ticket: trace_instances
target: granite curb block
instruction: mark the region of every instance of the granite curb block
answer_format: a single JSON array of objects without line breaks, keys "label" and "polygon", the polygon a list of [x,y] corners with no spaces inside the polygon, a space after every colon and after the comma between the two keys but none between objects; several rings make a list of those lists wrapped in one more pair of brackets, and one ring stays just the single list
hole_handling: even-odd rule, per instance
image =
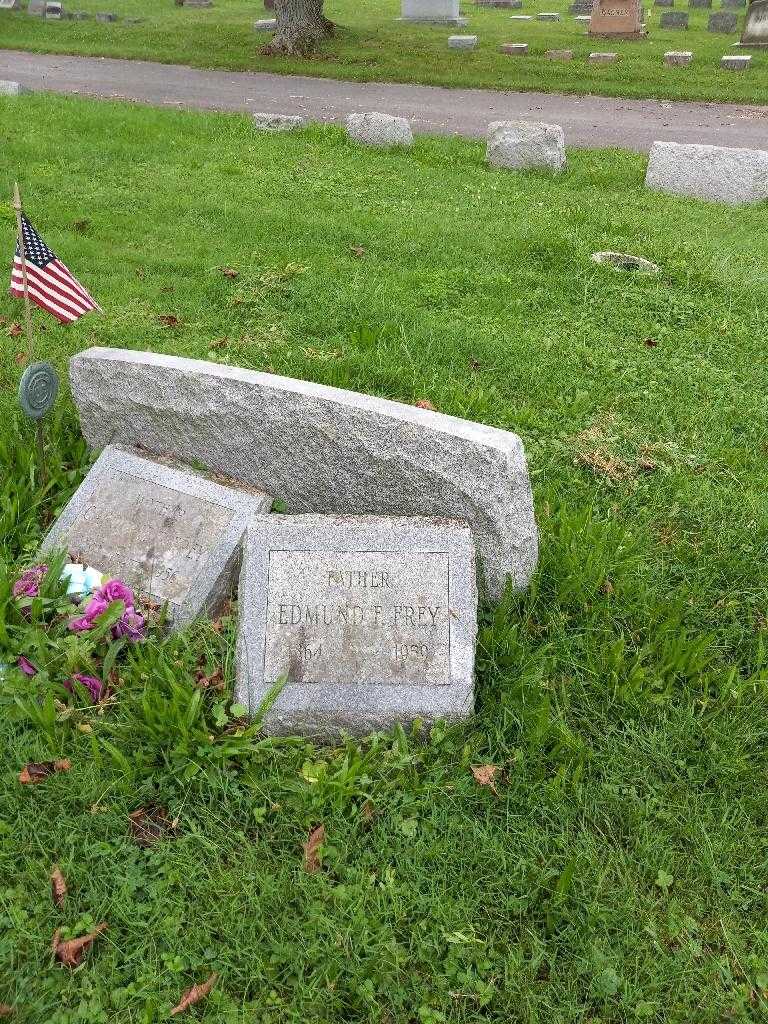
[{"label": "granite curb block", "polygon": [[354,141],[365,145],[386,147],[395,146],[411,146],[413,142],[413,136],[410,122],[405,118],[392,116],[378,112],[352,113],[346,118],[346,130],[348,138]]},{"label": "granite curb block", "polygon": [[41,553],[65,546],[79,562],[90,564],[110,576],[119,577],[143,595],[168,605],[168,617],[173,629],[184,628],[202,614],[216,615],[233,588],[240,560],[242,542],[249,516],[270,512],[273,498],[267,494],[222,484],[184,466],[152,460],[108,444],[44,540]]},{"label": "granite curb block", "polygon": [[511,170],[524,170],[543,167],[558,172],[564,168],[566,160],[564,131],[561,126],[529,121],[516,120],[493,122],[488,126],[486,160],[491,166]]},{"label": "granite curb block", "polygon": [[645,182],[648,188],[676,195],[737,205],[761,201],[768,198],[768,151],[705,145],[681,144],[657,141],[651,149]]},{"label": "granite curb block", "polygon": [[477,626],[476,556],[471,531],[464,523],[420,518],[293,516],[260,516],[248,524],[240,579],[236,699],[255,714],[277,680],[289,678],[263,722],[266,734],[300,734],[326,738],[345,732],[358,735],[416,721],[459,720],[472,714],[474,699],[474,663]]},{"label": "granite curb block", "polygon": [[517,588],[526,587],[538,561],[538,538],[525,453],[519,436],[504,430],[372,396],[241,368],[155,353],[93,347],[74,356],[69,363],[72,392],[87,443],[97,448],[113,443],[204,466],[284,500],[291,513],[410,515],[447,517],[469,523],[473,530],[489,597],[499,599],[509,574]]}]

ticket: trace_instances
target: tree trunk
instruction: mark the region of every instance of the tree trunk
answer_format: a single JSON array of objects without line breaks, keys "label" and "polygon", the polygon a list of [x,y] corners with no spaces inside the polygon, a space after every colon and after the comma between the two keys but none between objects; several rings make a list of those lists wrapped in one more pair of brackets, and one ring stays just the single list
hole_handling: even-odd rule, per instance
[{"label": "tree trunk", "polygon": [[284,55],[305,56],[314,52],[323,41],[334,34],[334,24],[323,15],[324,0],[275,0],[275,13],[277,20],[277,29],[271,41],[262,52],[268,55]]}]

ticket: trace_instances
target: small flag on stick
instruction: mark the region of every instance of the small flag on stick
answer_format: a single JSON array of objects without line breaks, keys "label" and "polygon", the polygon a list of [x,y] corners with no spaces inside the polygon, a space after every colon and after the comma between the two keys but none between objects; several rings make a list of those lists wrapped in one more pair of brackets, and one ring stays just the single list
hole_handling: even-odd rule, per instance
[{"label": "small flag on stick", "polygon": [[19,212],[21,239],[17,240],[10,289],[11,295],[20,298],[27,298],[52,315],[63,324],[73,323],[86,313],[94,309],[103,312],[89,293],[74,277],[68,269],[47,246],[24,214]]}]

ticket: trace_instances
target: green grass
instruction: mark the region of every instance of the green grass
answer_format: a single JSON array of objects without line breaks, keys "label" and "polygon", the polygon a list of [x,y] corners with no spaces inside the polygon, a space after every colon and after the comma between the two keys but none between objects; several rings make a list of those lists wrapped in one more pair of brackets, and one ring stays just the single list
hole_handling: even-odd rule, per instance
[{"label": "green grass", "polygon": [[[0,189],[20,176],[32,221],[106,309],[67,330],[38,314],[39,352],[65,372],[68,355],[97,342],[226,360],[410,402],[425,397],[445,412],[517,430],[528,451],[542,542],[541,565],[529,591],[483,613],[478,655],[478,715],[463,728],[329,748],[268,746],[226,735],[235,618],[122,655],[116,702],[100,714],[50,684],[25,683],[15,672],[0,687],[0,1002],[13,1003],[19,1024],[143,1024],[164,1020],[184,989],[216,969],[221,981],[205,1005],[187,1017],[226,1024],[441,1024],[691,1023],[764,1020],[768,1009],[766,617],[766,371],[768,223],[766,203],[738,211],[644,191],[642,158],[618,152],[574,152],[562,177],[490,171],[477,143],[419,139],[411,152],[373,152],[352,147],[338,129],[316,127],[289,137],[255,137],[245,118],[157,111],[74,100],[27,97],[0,103]],[[36,481],[29,430],[13,418],[17,339],[0,348],[0,552],[12,573],[32,560],[40,536],[88,463],[66,393],[49,430],[51,481],[43,492]],[[126,814],[153,801],[179,819],[178,836],[143,851],[130,841]],[[103,919],[110,925],[76,972],[52,964],[49,950],[55,927],[77,935]],[[608,248],[644,255],[663,268],[655,279],[619,274],[591,263],[591,252]],[[69,756],[73,770],[30,788],[16,782],[22,764],[55,756]],[[4,647],[17,654],[31,634],[0,583]],[[328,830],[322,873],[303,872],[301,844],[318,821]],[[226,693],[196,699],[196,666],[224,668]],[[487,762],[503,768],[498,797],[474,783],[469,766]],[[47,874],[60,863],[71,889],[63,911],[52,906]],[[18,301],[0,297],[3,332],[22,315]],[[163,328],[157,316],[179,316],[179,328]],[[9,255],[14,233],[8,220],[1,229]]]},{"label": "green grass", "polygon": [[[338,37],[311,60],[268,58],[258,52],[268,37],[253,32],[253,21],[265,15],[253,0],[218,0],[212,9],[177,8],[169,0],[71,0],[75,8],[90,11],[111,10],[125,17],[143,17],[146,23],[136,26],[77,21],[46,23],[23,14],[0,13],[0,42],[4,47],[49,52],[147,59],[210,68],[259,70],[363,81],[398,81],[453,86],[600,94],[613,96],[768,103],[768,53],[754,52],[752,69],[744,74],[719,69],[720,57],[731,50],[738,37],[707,32],[708,10],[691,9],[689,31],[659,29],[659,9],[649,7],[649,39],[641,42],[590,40],[567,13],[567,0],[537,4],[526,0],[525,11],[558,10],[564,13],[562,23],[510,22],[508,11],[465,6],[471,18],[470,30],[479,35],[479,47],[472,53],[448,51],[445,27],[407,25],[397,21],[400,0],[327,0],[328,14],[342,27]],[[688,69],[665,68],[662,57],[670,49],[693,50],[695,61]],[[585,60],[591,51],[611,48],[621,53],[617,65],[594,67]],[[512,58],[499,54],[499,44],[511,41],[530,42],[530,57]],[[576,53],[572,63],[552,62],[542,56],[549,48],[572,48]]]}]

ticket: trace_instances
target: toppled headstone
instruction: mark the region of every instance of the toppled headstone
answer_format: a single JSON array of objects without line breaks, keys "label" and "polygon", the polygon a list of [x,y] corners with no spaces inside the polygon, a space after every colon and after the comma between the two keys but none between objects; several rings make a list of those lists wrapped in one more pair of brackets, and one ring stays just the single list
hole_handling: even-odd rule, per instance
[{"label": "toppled headstone", "polygon": [[751,55],[725,55],[721,58],[720,65],[722,69],[734,71],[743,71],[747,70],[751,67],[752,59]]},{"label": "toppled headstone", "polygon": [[296,130],[306,126],[307,122],[307,118],[301,115],[274,114],[270,113],[259,112],[252,115],[254,127],[259,130],[273,132],[280,132]]},{"label": "toppled headstone", "polygon": [[589,54],[588,59],[589,63],[594,64],[605,64],[614,63],[618,57],[618,53],[614,52],[593,52]]},{"label": "toppled headstone", "polygon": [[254,22],[253,28],[256,32],[275,32],[277,28],[277,19],[259,19]]},{"label": "toppled headstone", "polygon": [[97,22],[102,23],[111,23],[116,22],[118,18],[117,14],[109,12],[98,12],[95,17]]},{"label": "toppled headstone", "polygon": [[660,28],[675,28],[688,29],[689,21],[689,16],[687,12],[668,11],[661,14],[660,21]]},{"label": "toppled headstone", "polygon": [[522,121],[500,121],[489,124],[486,157],[491,166],[509,169],[547,168],[556,171],[562,170],[566,163],[564,133],[562,127],[543,123]]},{"label": "toppled headstone", "polygon": [[709,32],[716,33],[732,33],[737,30],[738,22],[738,16],[735,12],[729,11],[718,11],[709,16],[707,28]]},{"label": "toppled headstone", "polygon": [[728,203],[732,205],[757,202],[768,198],[768,151],[739,148],[655,142],[651,150],[645,183],[647,187],[672,194]]},{"label": "toppled headstone", "polygon": [[740,44],[746,47],[763,48],[768,47],[768,0],[751,0],[747,9],[745,22]]},{"label": "toppled headstone", "polygon": [[509,55],[514,55],[519,56],[528,55],[529,51],[529,44],[525,43],[506,43],[501,45],[500,52]]},{"label": "toppled headstone", "polygon": [[267,734],[302,734],[325,738],[346,732],[358,735],[424,720],[458,720],[473,712],[474,666],[477,620],[474,546],[470,530],[463,524],[444,519],[300,516],[259,517],[249,523],[240,582],[237,657],[237,699],[254,715],[276,682],[288,679],[263,723]]},{"label": "toppled headstone", "polygon": [[153,353],[94,347],[74,356],[70,362],[70,382],[85,438],[93,448],[115,443],[209,468],[282,499],[291,513],[414,515],[455,518],[469,523],[475,536],[487,590],[493,599],[500,597],[508,574],[518,588],[526,586],[536,565],[538,541],[525,454],[520,439],[510,432],[366,395],[230,366]]},{"label": "toppled headstone", "polygon": [[622,39],[642,39],[645,35],[645,31],[642,21],[642,11],[640,0],[596,0],[592,13],[589,31],[591,37],[613,38]]},{"label": "toppled headstone", "polygon": [[350,114],[346,120],[346,130],[349,138],[366,145],[389,147],[390,146],[410,146],[413,142],[413,137],[410,122],[406,119],[376,112]]},{"label": "toppled headstone", "polygon": [[27,91],[24,86],[17,82],[11,81],[0,80],[0,95],[5,96],[17,96],[22,94]]},{"label": "toppled headstone", "polygon": [[693,52],[689,51],[667,51],[664,55],[664,62],[666,66],[675,67],[687,66],[691,64],[693,59]]},{"label": "toppled headstone", "polygon": [[473,50],[476,46],[479,38],[475,35],[453,35],[448,38],[448,47],[452,49],[467,50]]},{"label": "toppled headstone", "polygon": [[561,17],[560,13],[556,12],[541,12],[536,15],[536,20],[541,21],[549,22],[553,22],[560,21]]},{"label": "toppled headstone", "polygon": [[69,551],[73,562],[92,565],[104,574],[122,579],[144,596],[168,606],[168,617],[175,628],[183,628],[204,612],[214,616],[231,591],[240,561],[241,547],[248,517],[270,511],[272,497],[254,490],[224,485],[181,466],[164,464],[112,446],[107,446],[45,539],[42,552],[63,548]]},{"label": "toppled headstone", "polygon": [[571,61],[573,58],[574,51],[569,49],[551,49],[546,51],[545,52],[545,57],[550,60],[567,61]]},{"label": "toppled headstone", "polygon": [[465,24],[467,19],[461,17],[459,7],[459,0],[402,0],[401,7],[401,20],[426,23],[450,24],[459,26]]}]

